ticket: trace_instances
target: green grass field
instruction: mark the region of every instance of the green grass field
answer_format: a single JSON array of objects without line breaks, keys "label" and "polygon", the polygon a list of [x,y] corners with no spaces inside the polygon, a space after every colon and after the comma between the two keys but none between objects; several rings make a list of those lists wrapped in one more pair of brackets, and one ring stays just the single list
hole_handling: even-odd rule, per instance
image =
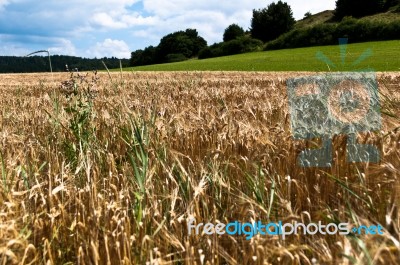
[{"label": "green grass field", "polygon": [[[303,48],[258,52],[200,60],[195,59],[182,62],[126,68],[127,71],[349,71],[366,69],[367,68],[376,71],[400,71],[400,41],[390,41],[372,42],[351,44],[347,45],[345,63],[342,64],[339,45]],[[335,64],[330,66],[316,57],[318,52],[321,52]],[[362,54],[369,49],[373,52],[361,62],[355,64]]]}]

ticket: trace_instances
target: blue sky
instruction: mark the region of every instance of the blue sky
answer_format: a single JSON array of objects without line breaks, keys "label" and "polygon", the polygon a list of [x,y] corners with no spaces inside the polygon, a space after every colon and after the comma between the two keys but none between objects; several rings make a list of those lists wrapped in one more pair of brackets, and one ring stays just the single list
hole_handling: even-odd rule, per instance
[{"label": "blue sky", "polygon": [[[186,0],[90,0],[83,1],[73,0],[64,1],[58,0],[44,0],[40,1],[26,0],[0,0],[0,55],[11,55],[22,56],[34,51],[48,48],[52,54],[72,55],[93,58],[108,57],[129,58],[131,51],[151,45],[158,45],[160,38],[168,33],[189,28],[196,28],[201,36],[205,38],[209,44],[221,41],[224,29],[232,23],[237,23],[245,29],[249,28],[253,9],[263,8],[273,1],[267,0],[246,0],[242,1],[228,0],[204,0],[200,1]],[[335,0],[286,0],[291,6],[296,19],[301,19],[307,11],[314,13],[329,9],[334,9]]]}]

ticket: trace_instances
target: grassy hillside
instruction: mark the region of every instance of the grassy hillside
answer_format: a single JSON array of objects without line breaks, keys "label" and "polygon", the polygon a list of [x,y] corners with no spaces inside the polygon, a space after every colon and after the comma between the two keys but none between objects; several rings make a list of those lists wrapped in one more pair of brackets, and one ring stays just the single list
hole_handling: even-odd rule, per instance
[{"label": "grassy hillside", "polygon": [[[367,68],[371,68],[377,71],[400,71],[400,64],[398,60],[389,60],[389,58],[399,58],[400,52],[400,40],[371,42],[360,43],[364,41],[391,39],[396,39],[396,37],[389,37],[369,38],[367,34],[361,33],[365,38],[359,38],[352,36],[349,40],[355,42],[361,42],[348,46],[348,51],[345,65],[341,65],[340,53],[338,45],[303,48],[251,53],[201,60],[191,60],[182,62],[157,65],[152,65],[129,68],[126,70],[149,71],[191,71],[196,70],[201,71],[206,70],[217,71],[221,70],[228,71],[330,71],[357,70]],[[298,21],[292,31],[269,43],[264,49],[271,50],[294,47],[303,47],[315,45],[320,45],[335,44],[338,37],[343,35],[341,31],[333,33],[329,33],[323,29],[314,33],[315,26],[336,26],[344,28],[349,26],[334,20],[334,11],[327,10]],[[400,21],[399,7],[397,5],[386,12],[364,17],[358,20],[351,20],[362,23],[366,22],[366,26],[390,23],[395,25],[395,30]],[[337,67],[327,66],[327,64],[316,59],[316,53],[322,52],[334,62]],[[352,65],[366,49],[371,49],[372,53],[371,57],[356,65]],[[298,45],[299,40],[293,37],[288,36],[294,32],[300,32],[303,37],[302,41]],[[307,40],[326,40],[323,34],[331,36],[330,40],[323,42],[313,41],[309,44]],[[378,29],[370,29],[370,32],[376,32],[373,30],[380,30],[379,26]],[[311,35],[306,32],[312,27]],[[392,29],[388,34],[394,34]],[[287,45],[293,42],[295,45]]]},{"label": "grassy hillside", "polygon": [[[311,27],[319,24],[326,23],[337,23],[333,21],[334,15],[334,10],[327,10],[322,12],[314,14],[312,16],[303,19],[296,22],[294,29],[299,29],[307,27]],[[400,6],[393,7],[386,12],[363,17],[359,19],[363,21],[379,22],[383,21],[386,22],[390,22],[400,20],[400,14],[398,10],[400,10]]]},{"label": "grassy hillside", "polygon": [[294,28],[297,29],[303,28],[306,27],[314,26],[318,24],[325,23],[331,20],[333,20],[332,19],[334,15],[334,11],[332,10],[327,10],[313,15],[307,18],[297,21]]},{"label": "grassy hillside", "polygon": [[[400,71],[400,41],[384,41],[380,42],[373,42],[350,44],[347,47],[346,63],[343,67],[341,64],[340,50],[338,45],[292,49],[249,53],[237,55],[201,60],[192,60],[175,63],[154,65],[126,68],[127,71],[330,71],[343,71],[358,70],[366,68],[371,68],[377,71]],[[316,55],[319,51],[323,53],[338,67],[329,67],[323,62],[317,59]],[[373,55],[356,65],[352,65],[367,49],[371,49]]]}]

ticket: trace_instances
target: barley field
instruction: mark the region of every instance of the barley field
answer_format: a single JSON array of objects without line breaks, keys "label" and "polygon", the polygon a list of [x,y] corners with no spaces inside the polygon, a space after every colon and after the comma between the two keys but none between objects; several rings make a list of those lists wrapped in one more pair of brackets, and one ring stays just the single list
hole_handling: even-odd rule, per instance
[{"label": "barley field", "polygon": [[[311,141],[292,139],[286,82],[289,77],[310,75],[314,73],[198,72],[125,72],[121,73],[98,73],[16,74],[0,75],[0,163],[0,264],[386,264],[400,264],[400,88],[400,73],[378,73],[383,127],[380,131],[360,134],[357,141],[374,145],[381,151],[381,161],[377,163],[347,163],[346,158],[346,136],[338,135],[333,138],[333,162],[331,168],[303,168],[296,164],[297,155],[307,147],[317,146],[319,139]],[[384,235],[294,235],[285,237],[258,235],[247,241],[244,235],[189,235],[187,223],[191,217],[198,223],[226,223],[237,220],[241,222],[314,222],[335,223],[346,222],[353,225],[383,225]]]}]

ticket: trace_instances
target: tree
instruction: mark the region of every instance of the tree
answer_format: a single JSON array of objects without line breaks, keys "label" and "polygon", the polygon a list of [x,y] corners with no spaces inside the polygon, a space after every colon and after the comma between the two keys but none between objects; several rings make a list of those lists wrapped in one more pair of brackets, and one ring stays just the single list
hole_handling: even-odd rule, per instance
[{"label": "tree", "polygon": [[225,30],[223,36],[223,41],[225,42],[236,39],[239,37],[240,37],[244,36],[245,32],[244,32],[243,28],[236,24],[230,24]]},{"label": "tree", "polygon": [[148,46],[143,50],[137,50],[131,53],[131,60],[130,62],[132,66],[148,65],[153,64],[157,62],[157,48],[152,46]]},{"label": "tree", "polygon": [[302,19],[306,19],[311,17],[312,15],[312,13],[311,12],[307,12],[304,14],[304,18]]},{"label": "tree", "polygon": [[361,17],[374,14],[383,11],[385,4],[385,0],[336,0],[335,19],[341,19],[346,16]]},{"label": "tree", "polygon": [[184,31],[178,31],[167,35],[163,37],[160,41],[159,45],[156,47],[151,46],[147,47],[143,50],[137,50],[131,53],[131,57],[130,64],[133,66],[144,65],[148,65],[158,63],[173,62],[185,60],[192,57],[197,56],[200,50],[207,47],[207,42],[203,38],[199,36],[197,30],[193,29],[187,29]]},{"label": "tree", "polygon": [[292,29],[295,23],[295,21],[291,7],[287,3],[283,3],[281,0],[276,3],[272,3],[266,8],[257,10],[253,10],[253,16],[251,22],[251,34],[253,38],[259,39],[265,42],[275,39],[284,33]]},{"label": "tree", "polygon": [[187,58],[190,58],[198,55],[199,51],[207,46],[207,42],[203,38],[199,36],[196,29],[187,29],[184,31],[178,31],[167,35],[163,37],[160,41],[160,43],[157,48],[158,52],[157,56],[160,62],[166,62],[167,55],[172,54],[176,56],[180,54]]}]

